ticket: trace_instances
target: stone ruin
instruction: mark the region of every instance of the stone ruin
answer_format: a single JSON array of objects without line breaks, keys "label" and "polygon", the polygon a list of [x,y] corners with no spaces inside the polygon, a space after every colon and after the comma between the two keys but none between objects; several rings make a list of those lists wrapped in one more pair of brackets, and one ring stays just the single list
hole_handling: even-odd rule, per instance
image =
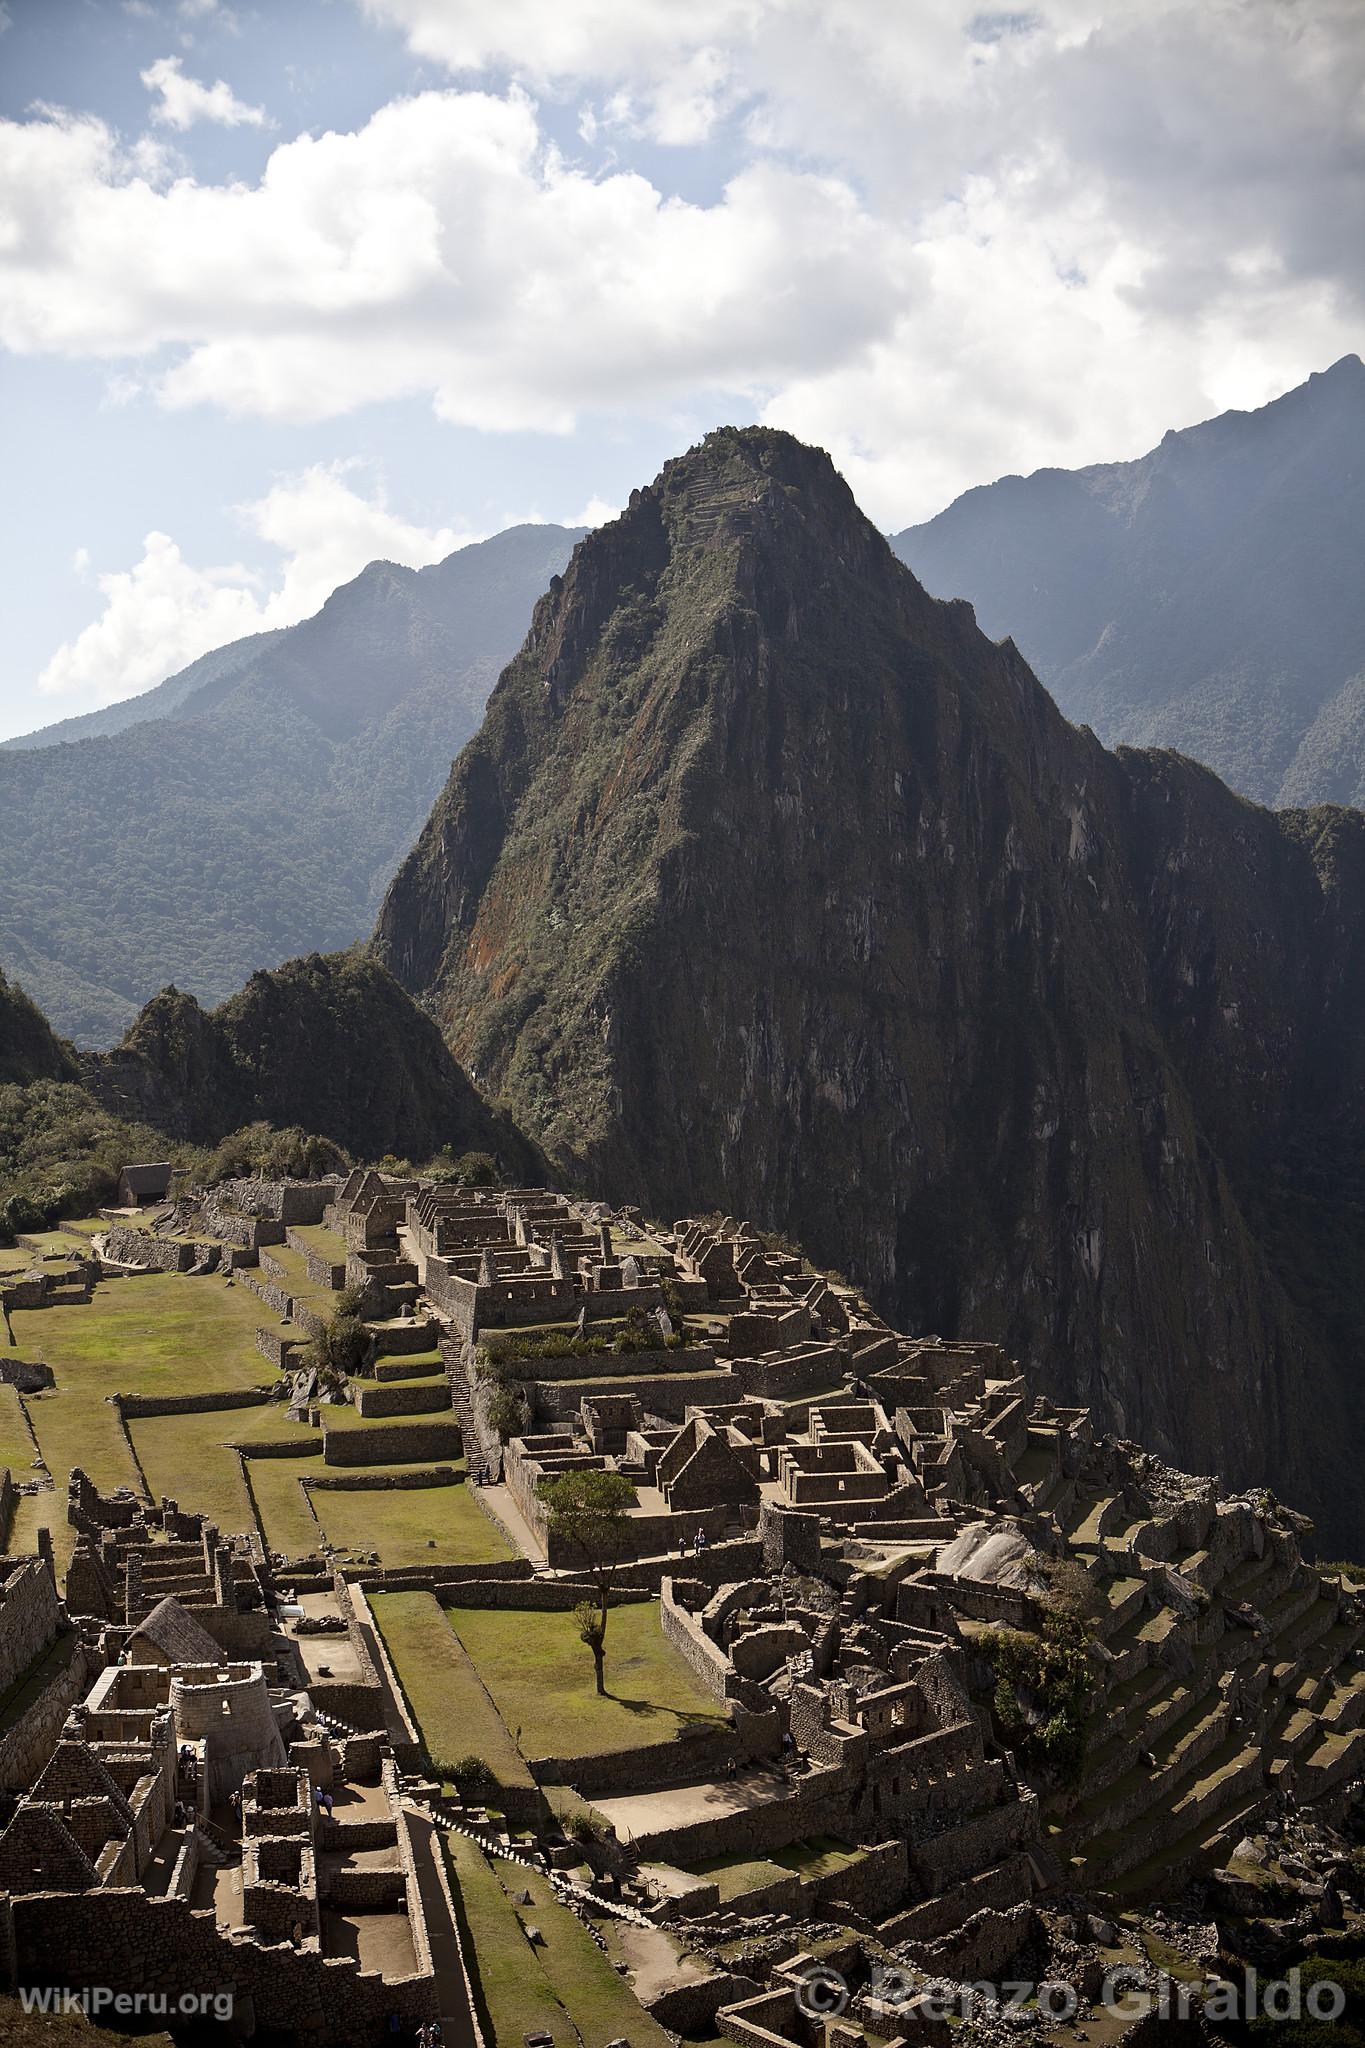
[{"label": "stone ruin", "polygon": [[353,2044],[378,2041],[395,2013],[410,2030],[440,2010],[425,1916],[432,1870],[430,1832],[415,1822],[401,1794],[377,1677],[356,1642],[347,1701],[369,1725],[349,1726],[314,1702],[308,1643],[294,1633],[299,1624],[350,1644],[359,1632],[344,1584],[314,1593],[306,1608],[282,1597],[254,1540],[224,1540],[211,1522],[167,1500],[154,1509],[125,1495],[103,1496],[80,1471],[72,1473],[68,1507],[77,1538],[64,1602],[58,1600],[50,1558],[8,1559],[0,1597],[0,1676],[19,1663],[47,1683],[25,1716],[26,1748],[0,1742],[0,1769],[10,1796],[0,1838],[0,1953],[10,1985],[52,1982],[177,1998],[188,1989],[227,1996],[237,2027]]},{"label": "stone ruin", "polygon": [[[525,1554],[500,1580],[466,1572],[475,1603],[569,1607],[584,1591],[540,1494],[543,1480],[573,1469],[618,1472],[633,1489],[615,1600],[657,1599],[661,1630],[716,1706],[718,1719],[654,1749],[533,1761],[533,1777],[567,1785],[597,1820],[589,1891],[558,1878],[575,1909],[678,1928],[698,1966],[650,1998],[660,2023],[764,2048],[951,2039],[932,2009],[932,1987],[973,1978],[1060,1977],[1091,1998],[1103,1959],[1124,1949],[1121,1915],[1202,1968],[1242,1939],[1274,1955],[1312,1929],[1360,1934],[1351,1833],[1365,1767],[1365,1613],[1353,1584],[1308,1562],[1312,1529],[1266,1491],[1235,1493],[1095,1431],[1088,1411],[1042,1400],[998,1346],[897,1333],[852,1289],[735,1219],[685,1219],[668,1228],[539,1189],[461,1190],[361,1172],[308,1193],[245,1184],[217,1196],[215,1225],[239,1219],[254,1279],[297,1219],[325,1220],[346,1249],[327,1279],[363,1289],[374,1335],[374,1413],[402,1413],[402,1360],[438,1344],[447,1369],[437,1456],[462,1449]],[[0,1680],[39,1676],[34,1707],[0,1741],[0,1783],[12,1801],[0,1839],[0,1954],[16,1981],[33,1981],[56,1946],[71,1981],[229,1982],[261,2025],[360,2043],[441,2009],[429,1922],[436,1884],[422,1758],[392,1724],[362,1592],[385,1572],[316,1565],[297,1599],[280,1561],[176,1504],[102,1495],[77,1471],[69,1484],[74,1550],[62,1603],[47,1554],[0,1565]],[[1069,1645],[1085,1667],[1083,1750],[1067,1765],[1045,1739],[1058,1703],[1028,1657],[1052,1640]],[[532,1856],[553,1873],[577,1857],[531,1790]],[[848,2001],[839,2018],[813,2020],[804,1981],[837,1967]],[[511,1389],[524,1422],[502,1441],[495,1394]],[[1208,1952],[1208,1913],[1220,1914],[1222,1950]],[[458,1602],[460,1573],[429,1579]]]}]

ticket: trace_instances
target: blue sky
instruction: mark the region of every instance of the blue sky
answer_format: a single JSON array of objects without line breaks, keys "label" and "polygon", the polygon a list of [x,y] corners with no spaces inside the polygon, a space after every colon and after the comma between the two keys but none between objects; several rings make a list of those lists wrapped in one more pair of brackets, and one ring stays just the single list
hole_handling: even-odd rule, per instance
[{"label": "blue sky", "polygon": [[600,518],[712,424],[760,417],[829,446],[872,516],[895,528],[1001,472],[1136,454],[1170,426],[1267,399],[1361,343],[1365,212],[1358,130],[1365,36],[1355,0],[1307,0],[1279,10],[1233,0],[1065,0],[1032,11],[986,11],[958,0],[692,0],[278,0],[267,8],[205,0],[10,0],[0,13],[0,504],[8,629],[0,670],[0,737],[133,693],[237,633],[302,616],[375,553],[418,562],[519,518]]}]

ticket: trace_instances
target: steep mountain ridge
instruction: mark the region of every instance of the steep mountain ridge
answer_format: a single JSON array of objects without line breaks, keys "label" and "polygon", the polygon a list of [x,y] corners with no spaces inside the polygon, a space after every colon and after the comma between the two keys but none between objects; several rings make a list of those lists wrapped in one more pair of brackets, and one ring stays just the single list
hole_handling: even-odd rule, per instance
[{"label": "steep mountain ridge", "polygon": [[892,545],[931,591],[970,599],[986,632],[1012,635],[1069,717],[1091,724],[1105,741],[1174,746],[1207,763],[1244,793],[1266,803],[1365,802],[1365,584],[1359,568],[1365,529],[1365,366],[1352,354],[1260,410],[1228,413],[1176,433],[1138,460],[1008,477],[966,493],[932,520],[894,535]]},{"label": "steep mountain ridge", "polygon": [[1291,1487],[1339,1541],[1359,1541],[1361,1412],[1352,1363],[1365,1244],[1357,1166],[1365,1103],[1357,1016],[1365,981],[1361,915],[1365,818],[1322,811],[1277,819],[1175,755],[1111,754],[1061,716],[1012,644],[987,641],[966,604],[931,600],[857,508],[826,455],[755,428],[712,434],[584,543],[546,597],[380,913],[376,953],[435,1012],[456,1055],[574,1179],[667,1212],[715,1205],[799,1235],[816,1256],[850,1271],[905,1326],[1000,1337],[1057,1392],[1183,1463]]},{"label": "steep mountain ridge", "polygon": [[486,1149],[502,1157],[511,1172],[531,1170],[536,1157],[507,1119],[490,1110],[452,1057],[434,1024],[375,961],[354,955],[312,956],[252,976],[244,988],[212,1013],[172,986],[148,1003],[118,1049],[83,1057],[82,1080],[101,1106],[126,1121],[148,1123],[169,1137],[207,1144],[259,1119],[328,1137],[360,1159],[393,1154],[424,1160],[441,1150]]},{"label": "steep mountain ridge", "polygon": [[521,526],[419,571],[375,562],[300,625],[217,650],[139,701],[150,711],[118,730],[61,744],[20,744],[0,753],[0,963],[17,975],[58,1026],[84,1044],[111,1042],[130,1024],[141,1002],[169,979],[210,1002],[224,999],[255,970],[307,950],[345,948],[367,930],[393,867],[418,832],[454,755],[475,728],[496,674],[521,639],[534,602],[579,536],[559,527]]},{"label": "steep mountain ridge", "polygon": [[66,1080],[74,1078],[77,1065],[71,1050],[56,1037],[46,1019],[22,988],[10,982],[0,972],[0,1085],[25,1086],[37,1080]]}]

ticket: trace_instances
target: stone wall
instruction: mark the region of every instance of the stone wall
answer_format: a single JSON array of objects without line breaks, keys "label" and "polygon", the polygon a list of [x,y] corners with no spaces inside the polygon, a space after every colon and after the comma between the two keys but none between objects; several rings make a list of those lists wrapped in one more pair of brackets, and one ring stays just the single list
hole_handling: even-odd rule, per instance
[{"label": "stone wall", "polygon": [[[728,1722],[685,1724],[670,1742],[586,1756],[528,1759],[529,1767],[538,1784],[569,1784],[585,1799],[609,1797],[647,1788],[651,1790],[717,1776],[732,1757],[739,1760],[740,1750],[734,1728]],[[608,1631],[608,1667],[610,1671],[610,1635]]]},{"label": "stone wall", "polygon": [[16,1793],[28,1788],[48,1761],[56,1745],[71,1706],[83,1697],[99,1667],[96,1659],[73,1635],[70,1639],[70,1655],[66,1662],[56,1662],[40,1691],[0,1735],[0,1791]]},{"label": "stone wall", "polygon": [[726,1702],[737,1688],[735,1666],[722,1647],[707,1635],[699,1619],[674,1597],[671,1580],[664,1579],[661,1589],[660,1621],[664,1636],[687,1664],[703,1687],[718,1701]]},{"label": "stone wall", "polygon": [[848,1772],[838,1767],[816,1770],[799,1779],[787,1798],[673,1827],[638,1833],[635,1846],[643,1859],[687,1864],[732,1855],[757,1857],[818,1834],[841,1836],[849,1827],[850,1793],[857,1788]]},{"label": "stone wall", "polygon": [[[583,1399],[629,1391],[638,1397],[645,1412],[682,1423],[686,1407],[722,1404],[732,1397],[735,1384],[727,1371],[718,1368],[704,1373],[686,1374],[667,1371],[651,1376],[638,1372],[629,1377],[607,1373],[557,1383],[538,1379],[529,1383],[535,1419],[548,1425],[578,1417]],[[591,1369],[593,1360],[574,1361]]]},{"label": "stone wall", "polygon": [[754,1980],[726,1973],[717,1973],[672,1987],[652,2000],[647,2009],[658,2024],[674,2034],[714,2034],[713,2020],[720,2008],[754,1996],[760,1988]]},{"label": "stone wall", "polygon": [[988,1865],[1000,1861],[1038,1838],[1039,1826],[1037,1796],[1024,1790],[1018,1798],[991,1809],[927,1841],[916,1843],[912,1855],[912,1875],[927,1891],[938,1892],[958,1883]]},{"label": "stone wall", "polygon": [[11,1948],[19,1984],[47,1985],[56,1973],[66,1987],[104,1986],[177,1995],[187,1990],[233,1993],[239,2018],[251,2017],[257,2027],[328,2042],[331,2048],[374,2048],[386,2038],[391,2013],[411,2027],[438,2011],[434,1980],[430,1975],[384,1980],[349,1958],[324,1958],[311,1951],[233,1941],[218,1929],[212,1912],[194,1910],[182,1899],[150,1897],[139,1889],[108,1889],[77,1894],[37,1893],[14,1898],[0,1908],[12,1921]]},{"label": "stone wall", "polygon": [[461,1457],[463,1446],[460,1426],[447,1416],[426,1421],[374,1426],[370,1428],[327,1428],[324,1414],[323,1454],[325,1463],[334,1466],[373,1465],[391,1463],[434,1462]]},{"label": "stone wall", "polygon": [[396,1380],[372,1384],[360,1384],[356,1390],[356,1405],[359,1413],[366,1418],[379,1418],[428,1413],[447,1414],[451,1406],[448,1390],[421,1380]]},{"label": "stone wall", "polygon": [[886,1920],[879,1930],[882,1940],[891,1945],[907,1942],[923,1945],[941,1939],[984,1908],[1004,1909],[1030,1897],[1033,1889],[1031,1868],[1027,1855],[1019,1853]]},{"label": "stone wall", "polygon": [[51,1567],[46,1561],[35,1558],[5,1559],[0,1580],[0,1698],[25,1674],[56,1640],[61,1623],[57,1591]]},{"label": "stone wall", "polygon": [[309,1280],[315,1285],[339,1290],[346,1284],[346,1262],[343,1248],[339,1257],[334,1260],[312,1246],[296,1228],[286,1228],[286,1243],[303,1258]]},{"label": "stone wall", "polygon": [[28,1394],[51,1389],[55,1384],[55,1375],[50,1366],[40,1361],[26,1361],[8,1357],[0,1358],[0,1383],[14,1387],[18,1392]]},{"label": "stone wall", "polygon": [[[613,1391],[630,1394],[632,1378],[650,1380],[668,1374],[714,1373],[718,1370],[714,1350],[710,1345],[694,1345],[617,1354],[609,1350],[542,1357],[515,1355],[519,1337],[490,1330],[478,1339],[495,1360],[502,1361],[516,1378],[546,1386],[563,1380],[599,1379]],[[726,1383],[733,1397],[735,1383],[726,1374]]]},{"label": "stone wall", "polygon": [[328,1320],[298,1299],[286,1285],[262,1271],[242,1273],[241,1280],[262,1302],[281,1317],[287,1317],[298,1327],[314,1337],[324,1334]]},{"label": "stone wall", "polygon": [[187,1272],[199,1255],[201,1247],[173,1239],[158,1237],[130,1226],[110,1224],[105,1233],[105,1253],[109,1259],[121,1264],[141,1265],[158,1271]]},{"label": "stone wall", "polygon": [[257,1177],[242,1177],[221,1184],[221,1195],[243,1216],[273,1220],[288,1225],[316,1224],[322,1221],[327,1207],[334,1200],[338,1184],[330,1179],[317,1181],[269,1180]]},{"label": "stone wall", "polygon": [[245,1409],[265,1405],[269,1398],[268,1390],[262,1387],[192,1394],[155,1396],[130,1394],[118,1394],[113,1397],[125,1420],[173,1415]]}]

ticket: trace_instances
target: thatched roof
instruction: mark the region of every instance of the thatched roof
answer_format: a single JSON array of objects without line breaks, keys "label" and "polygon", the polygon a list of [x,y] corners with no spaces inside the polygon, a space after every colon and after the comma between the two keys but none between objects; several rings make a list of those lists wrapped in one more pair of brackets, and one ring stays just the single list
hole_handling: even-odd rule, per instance
[{"label": "thatched roof", "polygon": [[[129,1642],[130,1653],[141,1640],[155,1649],[166,1663],[199,1665],[224,1663],[224,1652],[189,1611],[172,1596],[166,1596],[158,1602],[133,1632]],[[138,1661],[134,1653],[130,1661]]]}]

